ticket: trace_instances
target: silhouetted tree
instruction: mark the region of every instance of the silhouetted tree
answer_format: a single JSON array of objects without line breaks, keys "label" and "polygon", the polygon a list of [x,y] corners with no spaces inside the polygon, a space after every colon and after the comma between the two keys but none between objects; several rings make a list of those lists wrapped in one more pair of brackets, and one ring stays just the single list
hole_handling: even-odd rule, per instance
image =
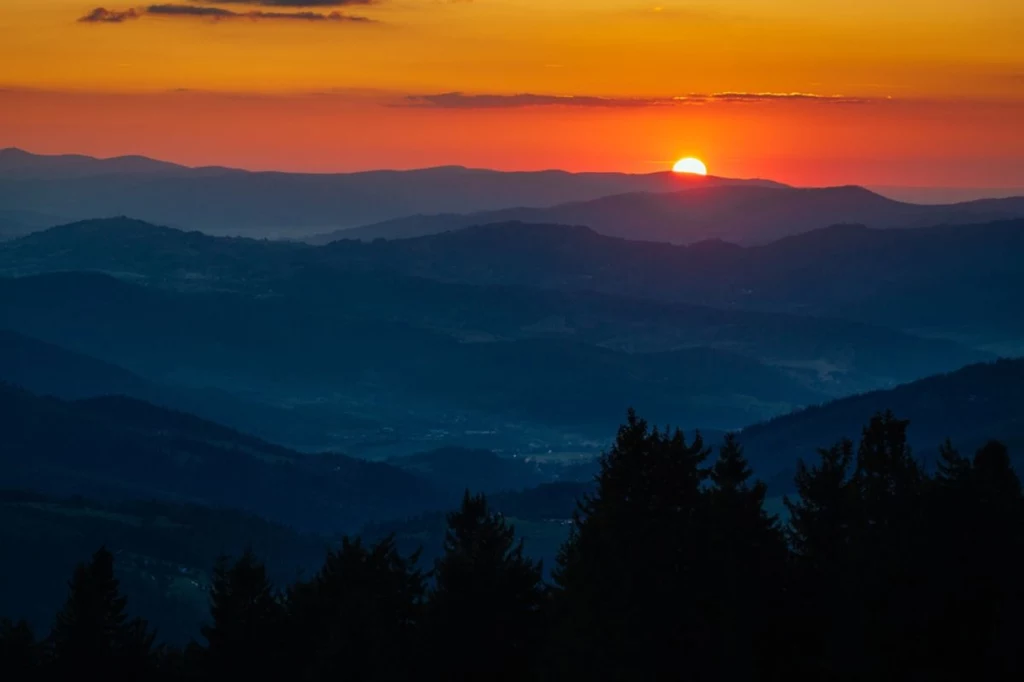
[{"label": "silhouetted tree", "polygon": [[145,621],[128,619],[109,550],[103,549],[75,569],[66,602],[45,645],[37,644],[26,623],[0,622],[0,679],[11,680],[93,678],[123,682],[248,679],[391,681],[420,677],[465,682],[471,680],[749,680],[814,679],[845,681],[904,679],[941,682],[1021,679],[1024,672],[1024,580],[1024,498],[1006,446],[992,440],[967,459],[948,442],[941,446],[933,475],[916,462],[907,442],[908,423],[887,412],[871,417],[856,448],[849,440],[819,451],[818,462],[797,465],[786,533],[765,509],[766,486],[754,480],[738,438],[727,435],[710,467],[700,434],[689,444],[680,431],[652,429],[631,410],[610,451],[602,457],[596,491],[581,501],[555,574],[557,590],[546,592],[540,565],[527,558],[512,526],[481,496],[465,495],[460,509],[448,515],[443,555],[434,563],[434,585],[425,598],[425,577],[415,566],[418,556],[401,557],[391,536],[372,546],[346,537],[311,579],[295,583],[281,600],[252,552],[215,567],[206,647],[193,643],[183,651],[157,648]]},{"label": "silhouetted tree", "polygon": [[202,668],[207,679],[246,679],[275,677],[282,674],[281,643],[283,619],[283,607],[268,578],[265,567],[251,551],[247,551],[233,563],[222,557],[215,568],[210,596],[212,624],[201,628],[207,643],[202,660]]},{"label": "silhouetted tree", "polygon": [[430,594],[428,628],[436,678],[457,681],[482,680],[528,680],[536,677],[544,630],[542,607],[545,599],[541,566],[524,556],[522,541],[516,542],[515,529],[501,515],[491,512],[483,495],[471,496],[467,490],[459,510],[449,515],[443,555],[436,562],[434,571],[435,585]]},{"label": "silhouetted tree", "polygon": [[942,486],[953,488],[963,488],[969,480],[971,475],[971,461],[967,458],[962,456],[948,439],[939,447],[939,456],[936,467],[935,482]]},{"label": "silhouetted tree", "polygon": [[7,680],[11,682],[25,682],[36,679],[40,676],[40,648],[29,625],[24,621],[13,622],[7,619],[0,621],[0,679]]},{"label": "silhouetted tree", "polygon": [[63,608],[58,614],[49,642],[53,676],[58,679],[70,679],[82,675],[84,671],[98,679],[136,681],[152,671],[151,645],[155,636],[149,632],[144,620],[136,619],[129,620],[125,612],[126,600],[120,593],[118,580],[114,576],[114,556],[105,548],[101,548],[93,555],[92,560],[77,567],[69,584],[69,596]]},{"label": "silhouetted tree", "polygon": [[846,568],[855,552],[853,528],[856,511],[856,490],[852,483],[853,442],[844,440],[828,448],[818,450],[819,463],[809,466],[801,459],[797,464],[794,480],[797,496],[795,500],[783,498],[789,513],[787,535],[795,557],[790,583],[792,587],[791,617],[786,621],[792,637],[802,649],[802,656],[794,660],[794,673],[804,679],[849,679],[842,664],[843,657],[852,654],[851,647],[843,637],[846,613],[851,607],[844,586],[851,579]]},{"label": "silhouetted tree", "polygon": [[891,674],[902,677],[918,671],[927,646],[925,634],[931,597],[923,579],[930,567],[926,559],[930,543],[925,512],[926,479],[907,442],[908,421],[897,419],[890,411],[874,415],[863,430],[857,453],[853,484],[857,492],[857,513],[854,524],[856,552],[849,560],[851,599],[855,608],[851,622],[858,624],[860,647],[857,663],[865,675]]},{"label": "silhouetted tree", "polygon": [[713,635],[705,628],[711,606],[703,591],[710,567],[704,559],[709,542],[705,495],[701,491],[708,472],[701,466],[709,453],[699,435],[689,444],[681,432],[653,430],[631,410],[610,451],[602,456],[597,491],[582,501],[555,573],[560,636],[556,644],[564,675],[595,680],[655,679],[679,668],[685,658],[688,674]]},{"label": "silhouetted tree", "polygon": [[707,515],[709,542],[705,559],[710,563],[709,582],[704,586],[711,605],[710,617],[706,627],[715,634],[705,655],[709,671],[716,671],[720,679],[750,680],[779,676],[790,654],[783,649],[784,640],[779,624],[785,605],[785,583],[788,555],[785,540],[776,518],[764,510],[766,487],[761,481],[751,482],[752,473],[743,454],[742,448],[734,434],[728,434],[710,471],[709,505]]},{"label": "silhouetted tree", "polygon": [[1024,609],[1024,586],[1020,580],[1024,570],[1024,510],[1019,479],[1012,467],[1006,446],[993,440],[978,450],[966,471],[960,463],[953,484],[945,478],[931,509],[942,523],[934,527],[932,534],[940,549],[934,562],[936,574],[943,580],[933,589],[939,608],[933,618],[943,626],[938,641],[933,644],[932,654],[950,676],[975,676],[979,679],[1019,679],[1024,672],[1024,660],[1019,652],[1024,630],[1021,614]]},{"label": "silhouetted tree", "polygon": [[415,568],[418,554],[405,559],[399,555],[391,536],[371,547],[345,537],[339,550],[328,553],[325,564],[312,580],[296,584],[289,592],[287,604],[288,614],[289,669],[297,672],[293,679],[315,680],[340,679],[357,681],[410,679],[421,664],[416,647],[416,637],[421,620],[425,585],[422,573]]}]

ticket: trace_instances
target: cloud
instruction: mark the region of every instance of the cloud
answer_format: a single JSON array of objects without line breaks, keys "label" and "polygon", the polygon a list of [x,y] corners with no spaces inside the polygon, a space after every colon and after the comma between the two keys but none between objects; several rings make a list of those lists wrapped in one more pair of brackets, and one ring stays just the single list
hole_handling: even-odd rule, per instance
[{"label": "cloud", "polygon": [[164,5],[155,5],[145,8],[145,13],[156,15],[185,16],[217,18],[234,18],[240,16],[237,12],[215,7],[166,4]]},{"label": "cloud", "polygon": [[465,94],[458,91],[436,94],[407,96],[403,101],[405,106],[432,108],[459,109],[488,109],[551,106],[601,108],[631,108],[709,103],[713,102],[738,103],[804,101],[838,104],[858,104],[879,101],[875,99],[804,93],[782,93],[762,92],[758,93],[726,92],[705,94],[695,93],[674,97],[622,98],[576,95],[561,96],[524,93],[506,95],[496,94]]},{"label": "cloud", "polygon": [[648,106],[672,103],[673,99],[625,98],[610,98],[594,96],[561,96],[524,93],[508,95],[485,94],[469,95],[459,92],[449,92],[429,95],[411,95],[406,97],[404,101],[407,106],[429,107],[455,109],[479,109],[548,106],[599,107],[603,108]]},{"label": "cloud", "polygon": [[330,7],[375,4],[377,0],[215,0],[220,4],[240,4],[276,7],[300,8],[311,7]]},{"label": "cloud", "polygon": [[[375,21],[366,17],[344,14],[336,11],[328,13],[310,11],[292,12],[266,11],[257,10],[241,12],[210,6],[173,4],[158,4],[142,8],[119,11],[96,8],[78,20],[85,23],[121,23],[128,19],[134,19],[144,15],[162,16],[166,17],[205,18],[217,21],[238,19],[259,20],[283,20],[313,22],[343,22],[370,23]],[[370,0],[336,0],[331,4],[368,4]],[[263,0],[264,4],[281,4],[292,0]],[[327,0],[305,0],[306,3],[315,2],[325,4]],[[313,6],[309,5],[292,4],[291,6]],[[226,0],[229,2],[242,0]]]},{"label": "cloud", "polygon": [[134,9],[130,9],[121,11],[111,10],[101,7],[97,7],[85,15],[79,18],[78,21],[84,23],[121,23],[128,20],[136,19],[141,15]]},{"label": "cloud", "polygon": [[852,104],[866,103],[877,100],[879,98],[848,97],[840,95],[825,95],[810,93],[791,92],[785,93],[761,92],[757,93],[735,92],[723,92],[707,95],[691,95],[687,97],[702,98],[706,101],[739,102],[792,101],[813,101],[827,103]]}]

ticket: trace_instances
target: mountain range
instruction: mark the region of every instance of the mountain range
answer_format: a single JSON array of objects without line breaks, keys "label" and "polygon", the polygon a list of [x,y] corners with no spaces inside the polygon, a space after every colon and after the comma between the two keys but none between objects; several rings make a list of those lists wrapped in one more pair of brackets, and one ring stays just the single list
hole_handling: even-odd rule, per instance
[{"label": "mountain range", "polygon": [[255,549],[278,586],[316,569],[343,533],[393,541],[429,571],[445,540],[447,514],[468,490],[487,494],[492,508],[514,523],[526,554],[554,568],[580,498],[593,492],[600,461],[629,407],[652,424],[700,432],[711,452],[735,432],[756,477],[768,482],[768,512],[783,514],[798,459],[813,464],[820,448],[851,438],[882,409],[910,421],[908,437],[916,457],[929,469],[945,439],[968,456],[990,439],[1003,440],[1018,467],[1024,454],[1024,358],[1024,328],[1024,197],[925,206],[897,201],[858,187],[796,188],[773,182],[671,174],[503,172],[458,167],[334,174],[254,172],[220,167],[192,168],[141,157],[42,156],[8,148],[0,154],[0,542],[15,559],[0,562],[0,606],[41,630],[49,626],[74,564],[101,544],[115,551],[120,584],[134,607],[152,615],[164,641],[187,642],[208,610],[212,567],[218,556]]},{"label": "mountain range", "polygon": [[[0,309],[8,329],[118,367],[157,387],[134,396],[192,411],[300,448],[336,447],[368,455],[371,441],[381,441],[380,457],[404,453],[382,443],[402,441],[420,450],[444,444],[517,450],[536,442],[592,441],[603,436],[629,403],[659,419],[686,419],[684,426],[729,429],[834,397],[883,388],[994,357],[985,344],[1021,342],[1012,317],[999,312],[1020,302],[1022,287],[1014,283],[1014,259],[1023,253],[1019,223],[896,231],[835,227],[763,247],[744,248],[721,243],[678,247],[604,237],[584,228],[507,224],[415,239],[372,243],[340,242],[321,247],[186,233],[125,218],[69,224],[0,245],[0,271],[18,277],[0,280]],[[975,346],[892,328],[877,319],[842,320],[849,296],[859,287],[867,301],[895,281],[899,286],[883,307],[867,307],[881,319],[895,311],[914,321],[934,303],[916,295],[910,283],[924,283],[936,271],[944,272],[943,285],[958,294],[947,298],[940,332],[948,336],[983,317],[999,327]],[[972,249],[990,255],[986,279],[957,261]],[[818,296],[816,315],[805,315],[807,295]],[[818,275],[850,286],[811,284]],[[736,295],[746,287],[756,288],[758,295]],[[992,310],[970,303],[982,297]]]},{"label": "mountain range", "polygon": [[667,192],[689,187],[728,185],[778,186],[769,181],[688,176],[666,172],[638,175],[618,173],[570,173],[562,171],[506,172],[450,166],[416,170],[323,174],[255,172],[224,168],[191,168],[140,157],[102,159],[80,156],[42,156],[11,148],[0,150],[0,205],[6,209],[60,216],[62,222],[105,215],[125,214],[159,223],[220,234],[296,237],[423,213],[484,211],[519,206],[548,206],[568,201],[582,201],[625,192]]},{"label": "mountain range", "polygon": [[1024,271],[1018,266],[1024,256],[1024,219],[986,223],[894,230],[851,225],[825,228],[754,247],[743,247],[720,241],[706,241],[686,247],[612,238],[583,227],[513,223],[496,224],[414,239],[372,242],[337,241],[314,253],[326,264],[390,271],[452,281],[576,291],[587,290],[648,299],[691,303],[727,309],[740,309],[848,319],[937,335],[962,337],[980,345],[1011,341],[1011,352],[1019,352],[1022,332],[1020,310],[1024,300]]},{"label": "mountain range", "polygon": [[524,338],[468,344],[440,331],[375,317],[299,296],[252,297],[225,293],[176,293],[147,288],[99,275],[70,273],[0,280],[0,314],[13,330],[102,359],[163,384],[218,388],[282,405],[329,401],[344,413],[396,421],[410,410],[428,421],[524,421],[550,427],[590,429],[620,417],[623,399],[663,416],[691,412],[696,423],[737,425],[818,400],[821,395],[784,371],[743,355],[707,347],[692,347],[654,353],[628,353],[567,338]]},{"label": "mountain range", "polygon": [[948,205],[919,205],[894,201],[860,187],[804,188],[729,185],[700,187],[675,192],[622,194],[542,208],[514,208],[458,215],[418,215],[316,236],[308,241],[321,244],[340,239],[390,239],[415,237],[495,223],[517,222],[587,226],[600,234],[634,240],[683,244],[715,239],[746,245],[764,244],[785,237],[837,224],[856,224],[879,228],[899,228],[968,223],[1024,217],[1024,197],[982,200]]},{"label": "mountain range", "polygon": [[571,173],[560,171],[506,172],[450,166],[415,170],[325,174],[255,172],[219,167],[191,168],[139,156],[99,159],[83,156],[43,156],[13,148],[0,151],[0,239],[54,224],[105,215],[126,214],[152,222],[223,235],[266,236],[308,240],[320,244],[336,239],[408,238],[490,223],[513,221],[584,225],[602,234],[640,240],[685,244],[712,238],[744,244],[759,244],[834,224],[854,223],[883,228],[965,223],[1024,217],[1024,198],[990,199],[938,205],[921,205],[893,200],[860,187],[796,188],[766,180],[744,180],[663,172],[637,175],[617,173]]},{"label": "mountain range", "polygon": [[0,398],[0,538],[19,549],[21,559],[4,568],[3,578],[27,587],[24,593],[0,589],[0,600],[38,623],[55,605],[32,596],[60,585],[77,555],[102,542],[118,551],[119,578],[135,603],[151,608],[171,640],[187,640],[206,604],[210,562],[215,554],[254,545],[282,581],[315,563],[340,532],[357,532],[371,540],[393,534],[403,553],[423,548],[422,561],[438,556],[446,513],[465,488],[489,493],[493,507],[513,520],[529,554],[552,567],[577,499],[591,490],[596,461],[629,404],[656,423],[700,428],[713,448],[724,430],[736,430],[756,475],[768,481],[772,511],[792,488],[793,463],[842,437],[854,438],[873,413],[887,408],[910,420],[910,444],[928,466],[945,437],[967,454],[990,438],[1002,439],[1017,460],[1024,451],[1024,360],[992,360],[994,349],[1024,342],[1019,319],[1024,221],[886,230],[852,226],[826,228],[755,247],[711,241],[683,247],[610,237],[584,227],[504,223],[405,240],[309,244],[218,237],[116,218],[65,225],[0,244]]}]

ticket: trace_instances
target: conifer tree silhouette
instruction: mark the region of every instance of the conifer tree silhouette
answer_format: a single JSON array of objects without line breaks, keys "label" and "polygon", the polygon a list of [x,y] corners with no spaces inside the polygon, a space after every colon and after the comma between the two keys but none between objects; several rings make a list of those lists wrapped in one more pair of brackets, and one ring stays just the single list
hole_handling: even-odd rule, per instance
[{"label": "conifer tree silhouette", "polygon": [[114,555],[105,548],[100,548],[93,556],[90,562],[81,564],[76,568],[69,584],[69,594],[65,605],[58,614],[49,641],[53,675],[60,679],[70,679],[87,671],[101,679],[124,681],[141,679],[151,672],[153,662],[151,649],[154,637],[144,622],[138,619],[129,619],[125,612],[127,600],[120,594],[118,581],[114,575]]},{"label": "conifer tree silhouette", "polygon": [[484,495],[471,495],[467,490],[459,510],[449,514],[443,554],[437,561],[434,570],[435,587],[430,594],[430,617],[428,626],[437,674],[447,680],[529,680],[535,677],[541,650],[543,631],[542,608],[545,598],[541,566],[524,556],[522,540],[517,542],[514,527],[501,516],[491,511]]},{"label": "conifer tree silhouette", "polygon": [[283,621],[283,607],[268,578],[265,567],[256,557],[251,550],[247,551],[233,563],[223,556],[215,567],[210,598],[211,623],[201,629],[207,645],[203,654],[203,669],[207,679],[241,679],[282,674],[281,640]]}]

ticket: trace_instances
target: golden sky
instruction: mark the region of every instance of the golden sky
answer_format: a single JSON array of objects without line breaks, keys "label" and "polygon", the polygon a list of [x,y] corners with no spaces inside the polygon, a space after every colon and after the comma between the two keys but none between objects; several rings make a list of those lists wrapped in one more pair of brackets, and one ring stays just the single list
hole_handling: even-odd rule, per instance
[{"label": "golden sky", "polygon": [[561,167],[573,170],[659,171],[681,155],[701,155],[715,175],[766,176],[803,184],[865,183],[913,185],[1024,186],[1024,2],[1017,0],[861,0],[849,3],[796,0],[559,0],[264,0],[257,2],[182,0],[152,6],[112,0],[99,11],[96,0],[0,0],[0,143],[45,152],[142,153],[182,162],[313,170],[409,167],[455,163],[513,169]]}]

